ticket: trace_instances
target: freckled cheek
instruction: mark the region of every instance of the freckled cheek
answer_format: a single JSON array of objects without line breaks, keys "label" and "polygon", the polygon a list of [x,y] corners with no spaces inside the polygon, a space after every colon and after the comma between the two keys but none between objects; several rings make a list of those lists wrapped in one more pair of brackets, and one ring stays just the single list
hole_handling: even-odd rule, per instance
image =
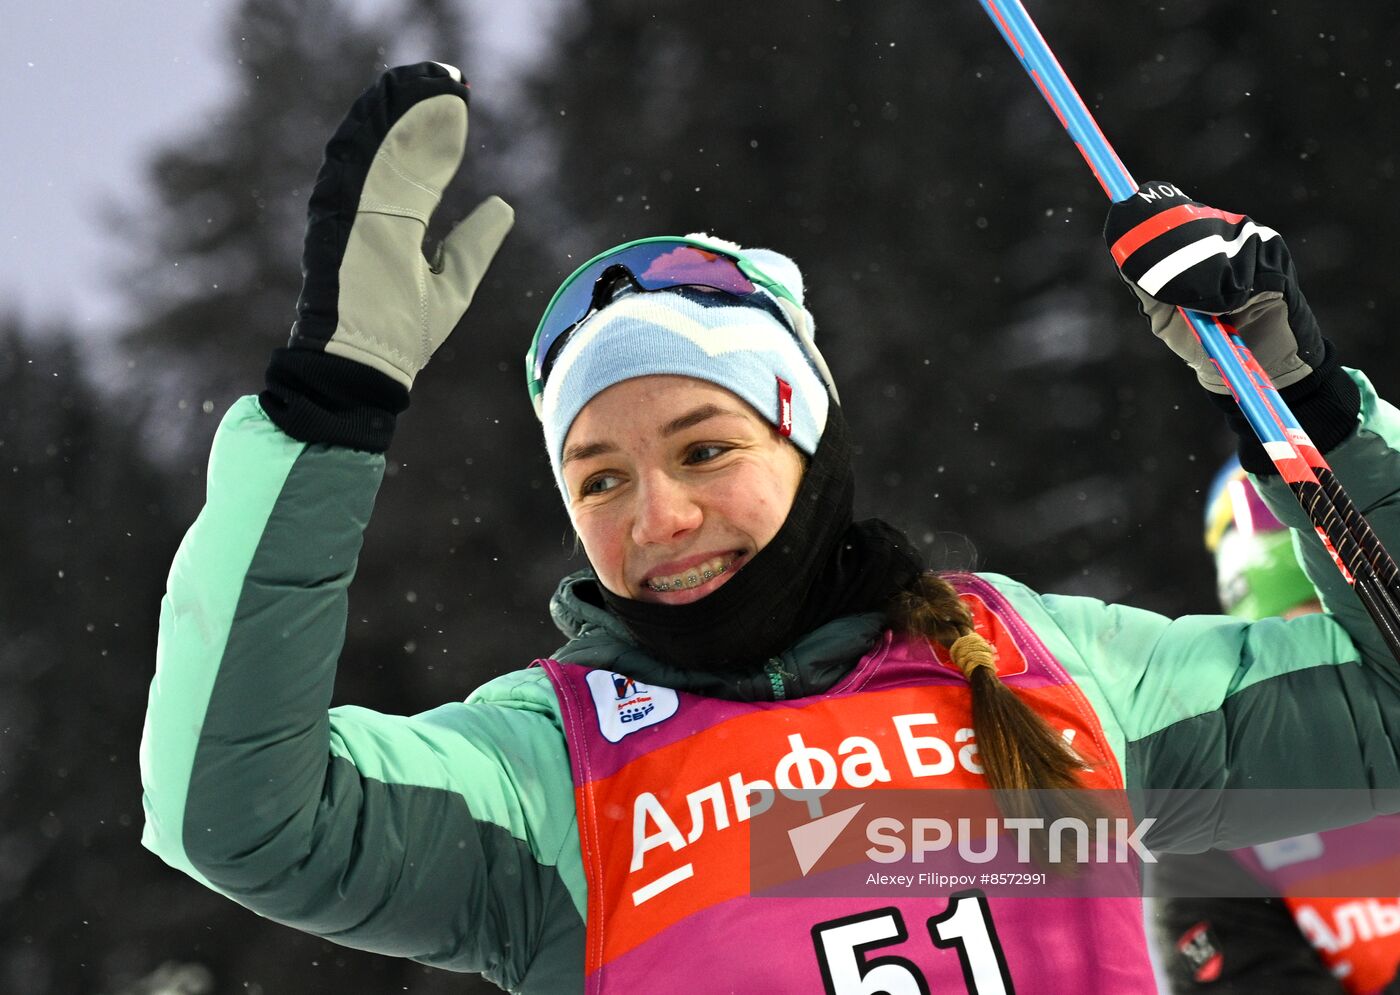
[{"label": "freckled cheek", "polygon": [[773,537],[778,532],[786,518],[791,502],[783,502],[780,496],[774,495],[769,497],[763,502],[756,524],[756,529],[762,532],[765,542]]},{"label": "freckled cheek", "polygon": [[624,593],[620,587],[624,569],[627,545],[627,532],[625,526],[613,516],[599,513],[576,516],[574,524],[590,563],[606,586],[616,593]]},{"label": "freckled cheek", "polygon": [[777,532],[785,522],[792,508],[801,480],[800,472],[783,480],[766,493],[766,505],[767,521],[771,536]]},{"label": "freckled cheek", "polygon": [[738,487],[727,490],[722,501],[713,506],[716,510],[722,509],[729,522],[762,544],[767,542],[781,527],[791,507],[792,495],[778,488],[760,486],[756,487]]}]

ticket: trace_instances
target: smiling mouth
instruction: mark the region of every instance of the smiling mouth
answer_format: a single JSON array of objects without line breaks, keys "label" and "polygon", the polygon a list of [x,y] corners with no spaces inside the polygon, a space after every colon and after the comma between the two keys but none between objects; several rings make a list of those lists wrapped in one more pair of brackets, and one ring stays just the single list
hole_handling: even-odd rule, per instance
[{"label": "smiling mouth", "polygon": [[729,571],[740,558],[739,554],[725,554],[704,562],[672,575],[661,575],[649,578],[644,582],[646,587],[653,592],[660,593],[692,589]]}]

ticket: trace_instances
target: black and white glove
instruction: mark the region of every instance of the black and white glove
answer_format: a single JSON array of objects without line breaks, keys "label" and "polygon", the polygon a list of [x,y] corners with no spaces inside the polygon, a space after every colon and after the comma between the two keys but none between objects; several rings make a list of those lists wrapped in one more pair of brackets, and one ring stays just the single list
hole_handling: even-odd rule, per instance
[{"label": "black and white glove", "polygon": [[487,198],[448,234],[431,261],[423,255],[422,242],[430,220],[461,161],[466,145],[469,91],[457,69],[437,62],[392,68],[358,98],[328,144],[310,200],[302,263],[303,283],[288,347],[274,351],[261,401],[272,420],[294,438],[376,451],[387,448],[397,414],[406,408],[413,380],[459,321],[514,220],[511,208],[497,197]]},{"label": "black and white glove", "polygon": [[1238,409],[1218,369],[1177,307],[1223,316],[1233,325],[1320,450],[1326,451],[1346,437],[1355,425],[1360,400],[1356,387],[1340,368],[1332,345],[1323,338],[1300,288],[1290,253],[1279,233],[1244,216],[1212,208],[1191,199],[1172,183],[1149,180],[1132,196],[1111,206],[1104,228],[1105,240],[1125,282],[1133,290],[1154,334],[1193,368],[1200,384],[1213,394],[1241,438],[1241,460],[1252,473],[1273,472],[1273,466]]}]

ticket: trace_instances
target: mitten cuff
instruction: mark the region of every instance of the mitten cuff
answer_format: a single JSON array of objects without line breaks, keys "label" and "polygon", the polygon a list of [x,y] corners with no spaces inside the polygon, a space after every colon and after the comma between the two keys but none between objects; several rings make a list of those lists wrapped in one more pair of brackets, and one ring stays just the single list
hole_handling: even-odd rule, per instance
[{"label": "mitten cuff", "polygon": [[[1306,378],[1283,389],[1279,393],[1319,452],[1325,454],[1350,436],[1355,429],[1360,411],[1360,390],[1341,366],[1333,344],[1324,338],[1325,358]],[[1277,470],[1232,396],[1211,394],[1211,399],[1224,413],[1228,424],[1239,438],[1238,452],[1241,464],[1248,472],[1258,475],[1276,474]]]},{"label": "mitten cuff", "polygon": [[303,442],[332,444],[372,452],[385,452],[392,438],[397,415],[409,406],[409,392],[401,383],[370,367],[350,359],[307,349],[278,348],[274,350],[266,372],[266,386],[259,396],[261,405],[272,421],[289,436]]}]

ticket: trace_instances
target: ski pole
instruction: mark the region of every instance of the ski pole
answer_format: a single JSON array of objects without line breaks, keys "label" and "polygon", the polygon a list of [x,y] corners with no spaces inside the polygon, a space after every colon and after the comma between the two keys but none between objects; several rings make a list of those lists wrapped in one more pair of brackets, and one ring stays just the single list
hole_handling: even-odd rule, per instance
[{"label": "ski pole", "polygon": [[[1308,516],[1340,572],[1357,593],[1395,655],[1400,660],[1400,569],[1372,530],[1235,329],[1219,317],[1179,308],[1212,360],[1264,448]],[[1017,0],[978,0],[1079,149],[1110,200],[1117,203],[1136,194],[1137,184],[1119,159],[1021,3]]]}]

